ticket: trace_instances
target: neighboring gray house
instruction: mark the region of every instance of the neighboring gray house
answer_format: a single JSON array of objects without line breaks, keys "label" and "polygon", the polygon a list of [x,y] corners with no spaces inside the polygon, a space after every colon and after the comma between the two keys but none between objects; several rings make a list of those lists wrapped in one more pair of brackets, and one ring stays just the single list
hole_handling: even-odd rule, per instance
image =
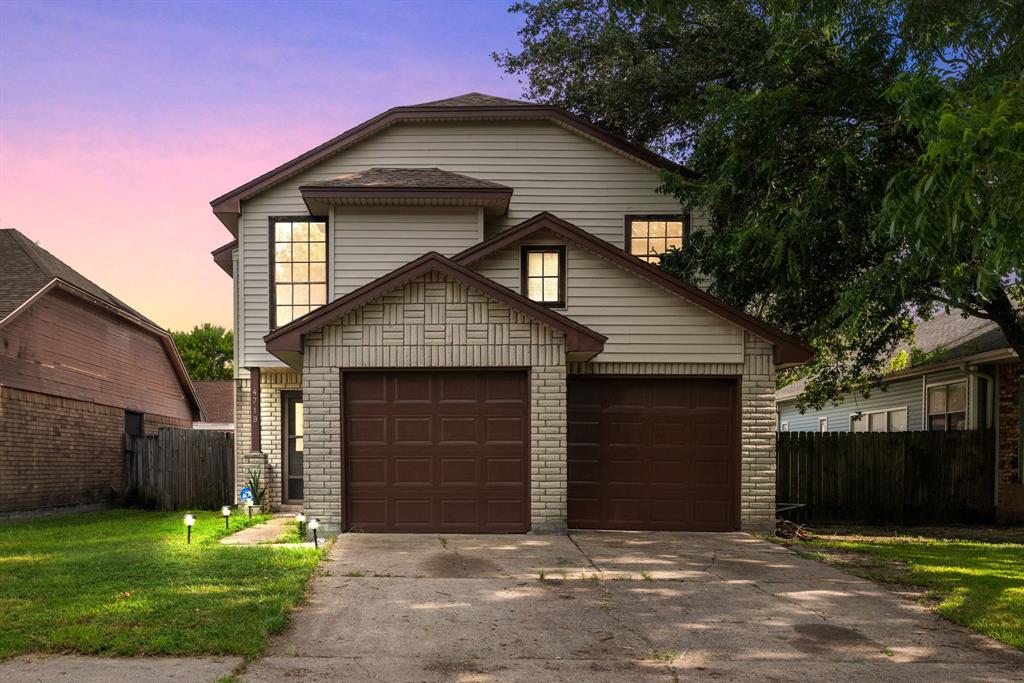
[{"label": "neighboring gray house", "polygon": [[996,430],[999,486],[998,497],[1000,516],[1004,519],[1024,517],[1024,488],[1021,463],[1024,453],[1019,435],[1022,427],[1022,365],[995,323],[977,318],[967,318],[955,311],[921,323],[915,332],[914,346],[926,360],[920,364],[890,373],[883,389],[872,391],[868,397],[849,393],[838,404],[800,413],[796,402],[807,381],[800,380],[776,392],[777,426],[780,431],[867,432],[979,429]]},{"label": "neighboring gray house", "polygon": [[215,261],[235,279],[237,481],[251,469],[263,471],[275,509],[302,508],[330,531],[517,532],[565,527],[715,530],[770,528],[774,523],[774,385],[776,369],[806,362],[812,351],[796,340],[661,271],[652,263],[707,222],[699,213],[684,214],[676,200],[658,192],[660,171],[678,166],[556,107],[472,93],[436,102],[393,108],[212,201],[213,211],[236,239],[213,252]]}]

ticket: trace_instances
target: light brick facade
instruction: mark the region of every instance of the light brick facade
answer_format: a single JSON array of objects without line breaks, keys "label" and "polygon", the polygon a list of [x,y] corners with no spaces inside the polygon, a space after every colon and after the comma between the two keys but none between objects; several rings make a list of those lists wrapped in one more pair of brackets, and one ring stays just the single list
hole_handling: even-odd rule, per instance
[{"label": "light brick facade", "polygon": [[435,273],[419,278],[306,335],[303,375],[291,371],[263,370],[261,384],[262,453],[249,453],[249,380],[236,380],[238,481],[244,483],[249,469],[258,467],[268,479],[271,505],[280,504],[282,461],[281,391],[302,388],[304,407],[305,512],[320,519],[324,529],[334,533],[343,528],[344,463],[341,415],[345,369],[500,367],[528,368],[530,381],[531,519],[535,531],[560,530],[565,528],[567,467],[566,374],[726,376],[739,378],[741,397],[741,526],[746,531],[764,531],[774,524],[775,419],[773,402],[775,375],[771,344],[745,333],[745,363],[566,363],[562,334],[479,292]]},{"label": "light brick facade", "polygon": [[437,274],[429,274],[357,309],[305,338],[303,389],[305,424],[305,508],[308,515],[318,517],[326,530],[336,532],[343,527],[343,456],[340,412],[344,369],[386,368],[528,367],[530,374],[531,517],[534,530],[564,529],[566,513],[566,447],[565,356],[563,335],[496,300]]},{"label": "light brick facade", "polygon": [[[125,487],[124,442],[125,410],[119,408],[8,387],[0,385],[0,513],[116,502],[123,493]],[[159,427],[191,428],[191,421],[146,414],[144,420],[146,434],[155,434]]]},{"label": "light brick facade", "polygon": [[236,379],[236,414],[235,437],[236,463],[236,489],[240,490],[246,484],[251,470],[258,470],[267,489],[267,504],[274,508],[281,507],[283,491],[283,391],[302,391],[302,377],[295,371],[288,369],[263,369],[261,373],[260,398],[261,452],[251,452],[251,425],[249,411],[250,381],[246,379]]}]

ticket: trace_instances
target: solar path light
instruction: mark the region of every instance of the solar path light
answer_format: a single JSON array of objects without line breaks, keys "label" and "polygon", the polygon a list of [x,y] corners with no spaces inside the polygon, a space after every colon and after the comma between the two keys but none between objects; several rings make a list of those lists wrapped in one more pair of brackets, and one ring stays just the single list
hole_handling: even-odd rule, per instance
[{"label": "solar path light", "polygon": [[190,544],[191,534],[191,530],[195,523],[195,517],[189,513],[184,516],[184,522],[186,526],[187,530],[187,543]]},{"label": "solar path light", "polygon": [[308,528],[313,532],[315,548],[318,548],[318,540],[317,531],[319,523],[317,518],[311,518],[308,524]]},{"label": "solar path light", "polygon": [[222,507],[221,512],[224,517],[225,521],[225,529],[228,530],[229,528],[229,519],[231,511],[229,506],[226,505]]}]

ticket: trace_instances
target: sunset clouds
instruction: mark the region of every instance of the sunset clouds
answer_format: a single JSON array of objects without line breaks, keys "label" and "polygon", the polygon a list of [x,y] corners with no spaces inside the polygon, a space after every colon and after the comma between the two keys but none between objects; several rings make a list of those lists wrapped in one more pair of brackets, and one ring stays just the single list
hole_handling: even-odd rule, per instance
[{"label": "sunset clouds", "polygon": [[75,268],[161,324],[176,329],[207,321],[227,325],[231,323],[230,279],[213,264],[208,252],[232,238],[210,211],[208,201],[391,106],[441,98],[473,90],[517,97],[520,89],[493,65],[489,52],[515,46],[516,18],[506,14],[504,3],[112,3],[45,3],[0,4],[0,227],[16,227]]}]

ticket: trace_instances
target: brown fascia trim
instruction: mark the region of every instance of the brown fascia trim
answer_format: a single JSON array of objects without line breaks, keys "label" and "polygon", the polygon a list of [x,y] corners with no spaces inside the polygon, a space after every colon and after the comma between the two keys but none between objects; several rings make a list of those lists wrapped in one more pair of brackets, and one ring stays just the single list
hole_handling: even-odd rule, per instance
[{"label": "brown fascia trim", "polygon": [[329,322],[354,310],[416,278],[431,272],[439,272],[514,308],[534,319],[562,332],[565,336],[566,352],[599,352],[604,349],[605,336],[522,296],[435,252],[429,252],[423,256],[383,276],[265,336],[267,351],[303,353],[303,335],[321,328]]},{"label": "brown fascia trim", "polygon": [[612,244],[550,213],[543,212],[518,225],[453,256],[451,260],[466,267],[508,246],[538,230],[546,230],[591,251],[608,260],[652,282],[773,343],[774,347],[774,361],[777,366],[786,367],[806,363],[814,357],[814,351],[801,341],[744,312],[725,303],[701,289],[684,282],[654,266],[638,259]]},{"label": "brown fascia trim", "polygon": [[233,252],[238,246],[238,240],[236,239],[211,251],[211,254],[215,263],[228,274],[233,277],[233,261],[232,256]]},{"label": "brown fascia trim", "polygon": [[193,406],[195,416],[201,421],[206,417],[204,409],[185,368],[172,337],[168,332],[120,308],[98,298],[58,278],[54,278],[18,308],[0,322],[0,327],[6,326],[47,293],[55,289],[60,289],[99,308],[156,337],[164,348],[186,397]]},{"label": "brown fascia trim", "polygon": [[212,212],[229,228],[240,213],[241,201],[294,174],[397,123],[403,122],[446,121],[531,121],[542,120],[551,121],[578,131],[656,168],[691,175],[691,171],[671,160],[597,126],[565,110],[551,105],[520,104],[509,105],[461,107],[439,106],[415,106],[395,107],[352,128],[260,176],[211,201]]}]

